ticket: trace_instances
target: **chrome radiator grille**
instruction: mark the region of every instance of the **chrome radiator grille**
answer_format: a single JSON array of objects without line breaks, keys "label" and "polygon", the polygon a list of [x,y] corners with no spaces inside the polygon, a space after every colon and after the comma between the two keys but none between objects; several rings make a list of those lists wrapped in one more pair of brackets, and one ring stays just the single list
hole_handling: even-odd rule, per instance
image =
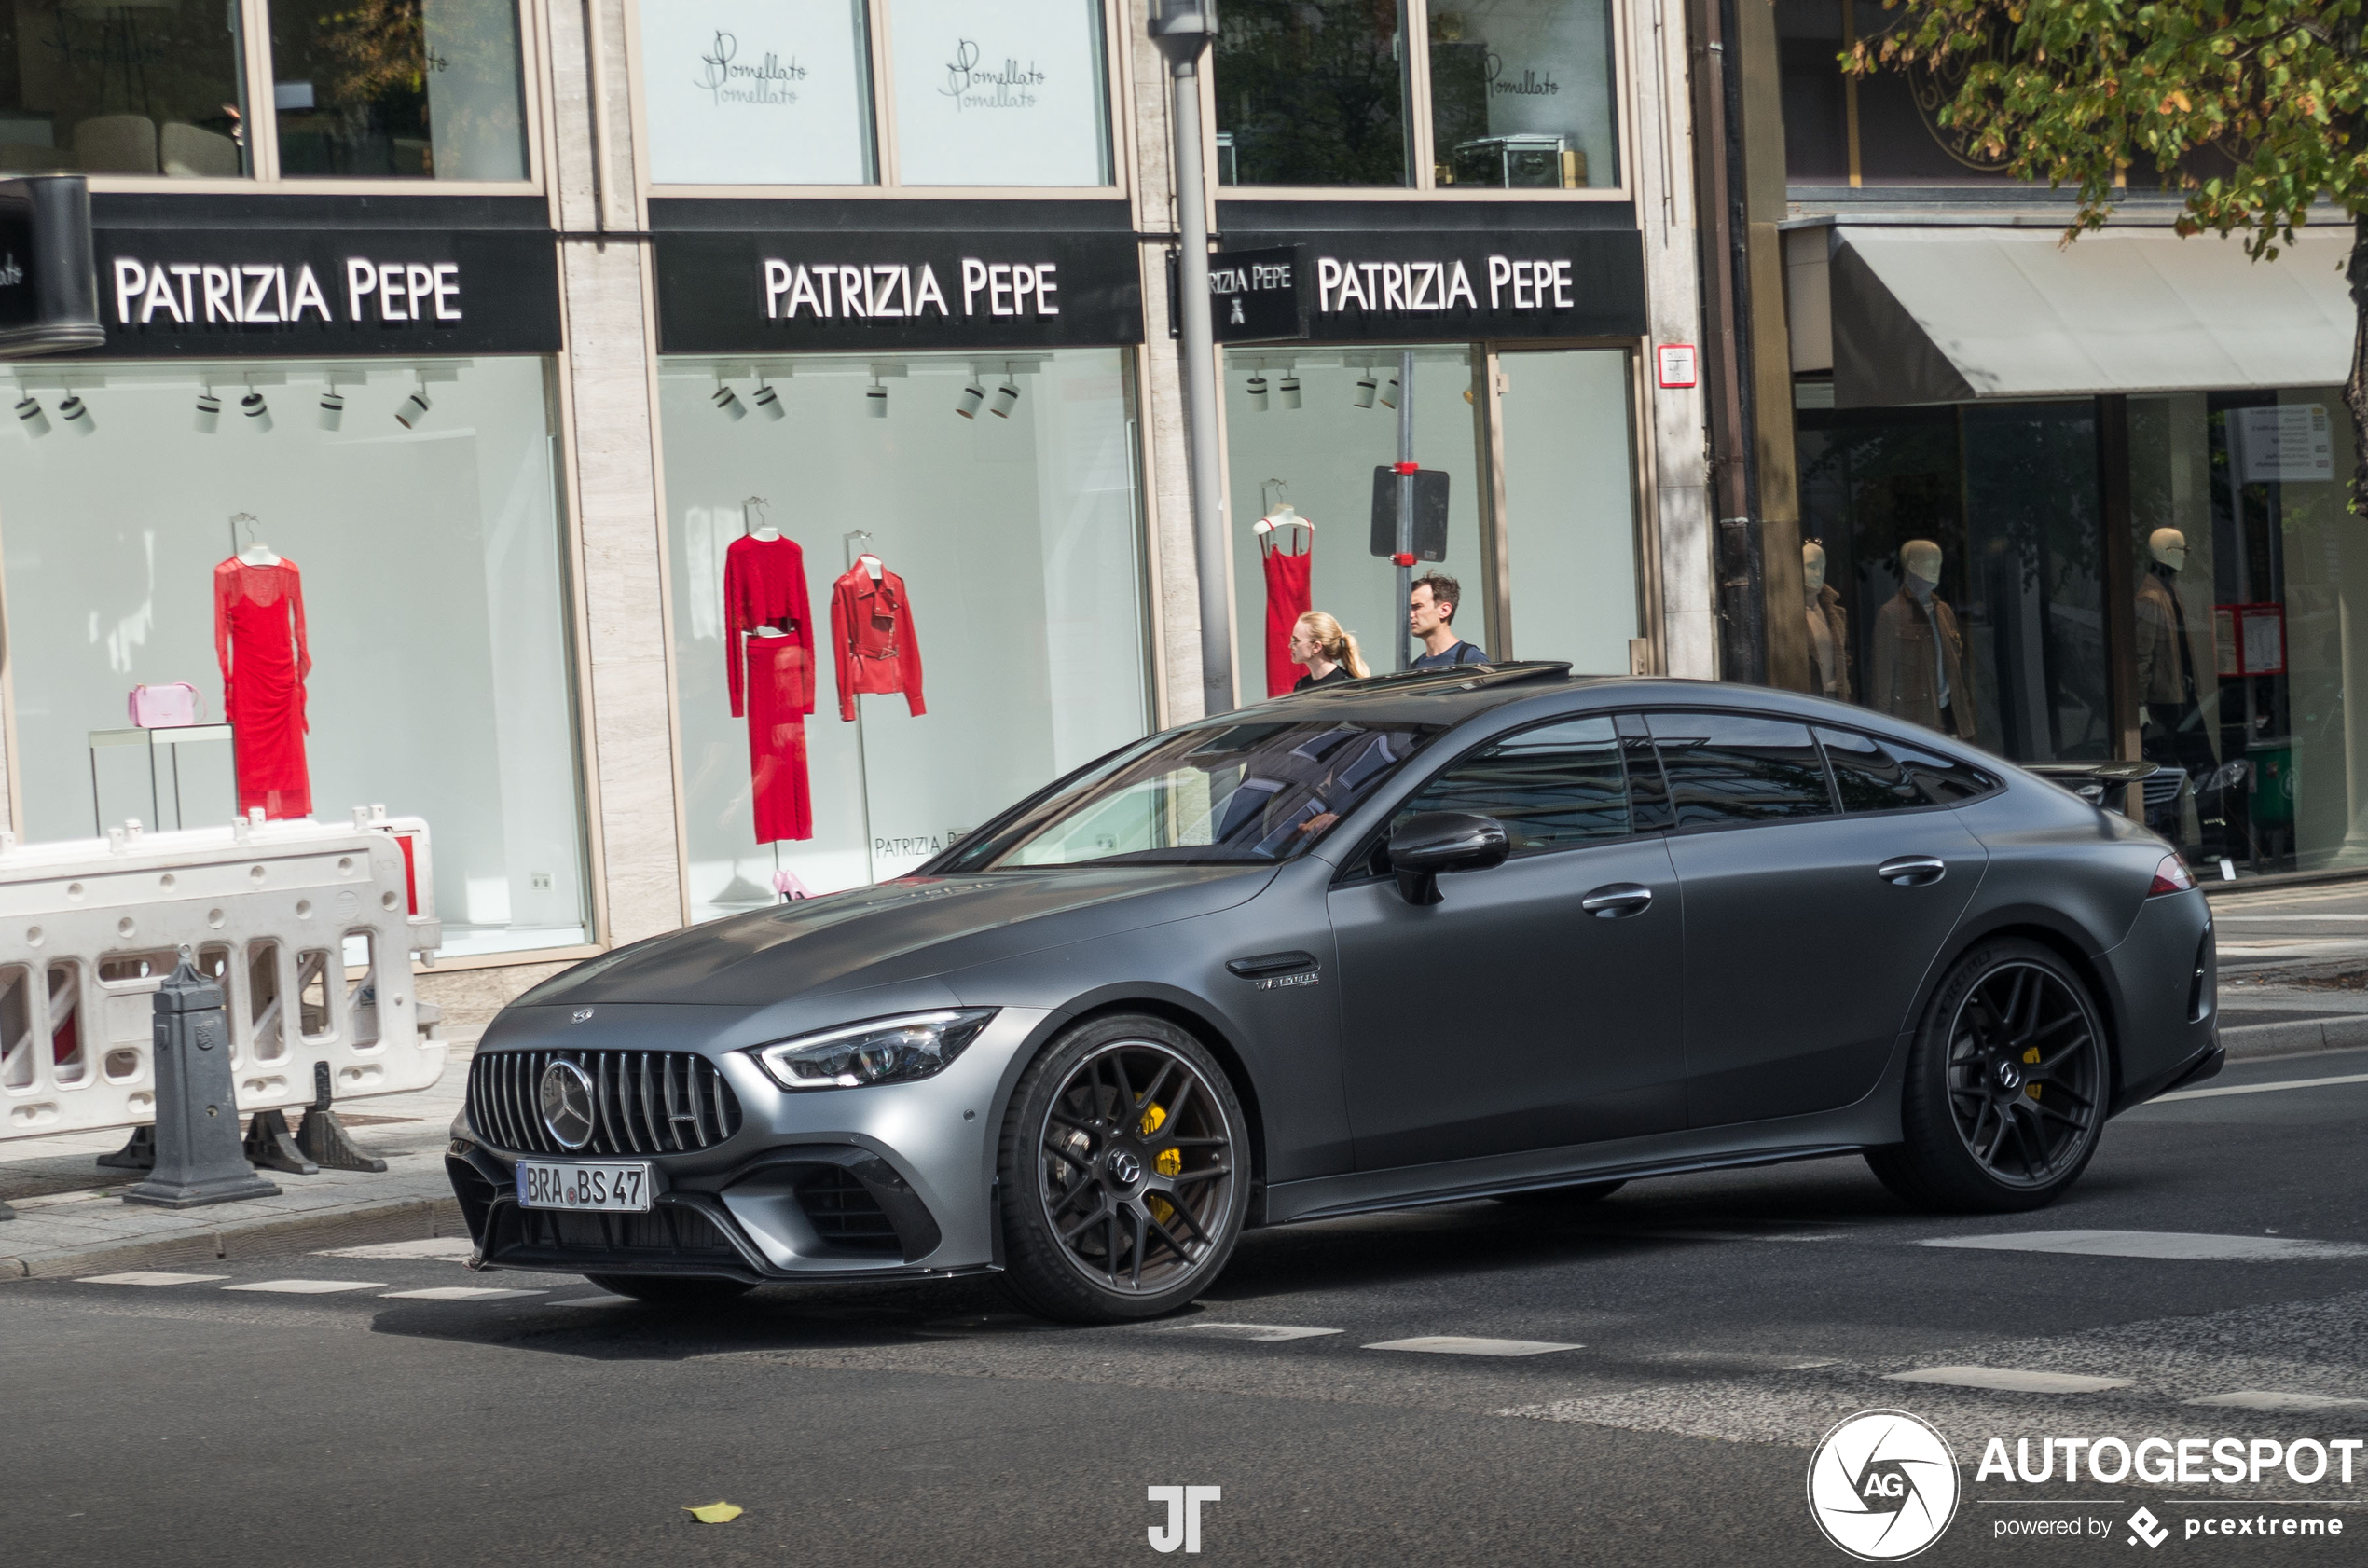
[{"label": "chrome radiator grille", "polygon": [[[713,1063],[693,1052],[545,1051],[480,1052],[472,1061],[468,1089],[469,1121],[482,1136],[500,1148],[536,1154],[587,1157],[694,1152],[714,1146],[739,1131],[743,1111],[733,1090]],[[550,1133],[540,1111],[539,1093],[543,1072],[555,1060],[568,1060],[583,1070],[593,1085],[595,1130],[590,1140],[581,1148],[566,1149]]]}]

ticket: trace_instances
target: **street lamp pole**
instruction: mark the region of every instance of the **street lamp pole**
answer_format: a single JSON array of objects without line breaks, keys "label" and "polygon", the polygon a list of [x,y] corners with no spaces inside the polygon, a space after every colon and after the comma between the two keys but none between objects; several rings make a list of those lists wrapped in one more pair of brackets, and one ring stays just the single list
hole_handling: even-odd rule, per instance
[{"label": "street lamp pole", "polygon": [[1149,27],[1167,63],[1171,77],[1174,172],[1179,241],[1178,270],[1179,377],[1183,392],[1199,595],[1205,712],[1217,713],[1234,708],[1234,674],[1227,576],[1228,554],[1217,437],[1218,404],[1208,279],[1208,248],[1199,85],[1200,62],[1218,32],[1214,0],[1156,0]]}]

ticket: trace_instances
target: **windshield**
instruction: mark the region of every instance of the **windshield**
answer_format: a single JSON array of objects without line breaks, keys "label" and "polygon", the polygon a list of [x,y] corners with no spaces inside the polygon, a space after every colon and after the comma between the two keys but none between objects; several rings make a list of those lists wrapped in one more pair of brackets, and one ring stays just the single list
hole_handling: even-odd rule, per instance
[{"label": "windshield", "polygon": [[1443,726],[1330,721],[1248,722],[1196,725],[1119,753],[1001,825],[965,843],[940,869],[945,872],[1145,862],[1256,863],[1286,860],[1310,847],[1406,761],[1439,734]]}]

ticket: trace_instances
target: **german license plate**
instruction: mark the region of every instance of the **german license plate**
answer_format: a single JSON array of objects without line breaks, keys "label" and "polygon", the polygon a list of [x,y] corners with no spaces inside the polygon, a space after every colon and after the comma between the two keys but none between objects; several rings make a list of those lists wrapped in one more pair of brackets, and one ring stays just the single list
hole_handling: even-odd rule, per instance
[{"label": "german license plate", "polygon": [[520,1162],[516,1168],[517,1198],[521,1207],[613,1212],[648,1212],[652,1207],[650,1163]]}]

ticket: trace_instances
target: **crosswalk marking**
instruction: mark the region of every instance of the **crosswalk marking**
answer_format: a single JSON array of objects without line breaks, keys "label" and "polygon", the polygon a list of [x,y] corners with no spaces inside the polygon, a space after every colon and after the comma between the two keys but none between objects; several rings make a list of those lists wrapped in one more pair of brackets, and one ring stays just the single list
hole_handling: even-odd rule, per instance
[{"label": "crosswalk marking", "polygon": [[2015,1369],[2003,1369],[1976,1366],[1953,1366],[1887,1374],[1887,1381],[1940,1384],[2001,1391],[2044,1393],[2086,1393],[2130,1386],[2132,1380]]},{"label": "crosswalk marking", "polygon": [[226,1291],[297,1294],[326,1294],[384,1288],[384,1282],[289,1278],[227,1286],[223,1287]]},{"label": "crosswalk marking", "polygon": [[2193,1406],[2230,1408],[2265,1411],[2305,1411],[2368,1404],[2368,1400],[2330,1396],[2293,1392],[2257,1390],[2244,1390],[2189,1399],[2183,1403]]},{"label": "crosswalk marking", "polygon": [[317,1257],[376,1260],[464,1260],[474,1254],[475,1244],[467,1237],[437,1237],[346,1247],[312,1253]]},{"label": "crosswalk marking", "polygon": [[1361,1348],[1434,1354],[1508,1357],[1531,1356],[1585,1348],[1580,1344],[1445,1335],[1425,1336],[1369,1343]]},{"label": "crosswalk marking", "polygon": [[1164,1333],[1232,1339],[1264,1342],[1277,1342],[1308,1338],[1338,1335],[1344,1330],[1330,1327],[1211,1322],[1188,1322],[1180,1325],[1162,1326],[1157,1331]]},{"label": "crosswalk marking", "polygon": [[2368,1245],[2286,1237],[2098,1230],[2068,1230],[1926,1239],[1918,1245],[1932,1247],[2055,1253],[2091,1256],[2183,1260],[2322,1260],[2368,1255]]},{"label": "crosswalk marking", "polygon": [[227,1275],[148,1272],[131,1272],[81,1277],[77,1283],[142,1286],[165,1286],[188,1284],[215,1282],[232,1277]]},{"label": "crosswalk marking", "polygon": [[545,1290],[476,1286],[439,1286],[417,1289],[387,1292],[380,1299],[447,1300],[488,1300],[507,1298],[534,1297],[547,1294]]},{"label": "crosswalk marking", "polygon": [[2334,1085],[2368,1082],[2368,1074],[2355,1074],[2254,1084],[2222,1086],[2180,1092],[2157,1096],[2146,1104],[2162,1104],[2208,1097],[2214,1097]]}]

